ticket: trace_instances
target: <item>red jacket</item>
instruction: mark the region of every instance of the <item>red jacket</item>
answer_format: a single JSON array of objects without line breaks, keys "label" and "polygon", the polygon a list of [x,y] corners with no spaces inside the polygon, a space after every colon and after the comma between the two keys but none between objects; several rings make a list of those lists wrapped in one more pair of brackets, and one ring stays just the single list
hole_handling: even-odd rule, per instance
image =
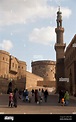
[{"label": "red jacket", "polygon": [[13,94],[11,92],[9,96],[9,101],[13,101]]}]

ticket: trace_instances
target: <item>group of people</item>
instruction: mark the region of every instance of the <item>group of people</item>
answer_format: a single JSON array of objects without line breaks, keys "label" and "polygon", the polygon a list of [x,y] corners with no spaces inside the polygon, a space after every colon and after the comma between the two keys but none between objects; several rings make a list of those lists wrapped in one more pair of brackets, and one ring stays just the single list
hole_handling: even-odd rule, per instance
[{"label": "group of people", "polygon": [[58,103],[62,103],[60,104],[64,106],[65,104],[67,106],[69,103],[69,94],[68,90],[64,91],[65,90],[60,90],[59,93],[59,99]]},{"label": "group of people", "polygon": [[33,90],[24,89],[22,96],[22,100],[26,102],[31,102],[32,100],[33,97],[34,99],[37,104],[42,102],[44,98],[44,101],[47,102],[47,100],[48,93],[47,89],[45,90],[38,88],[40,89],[34,89],[36,90],[32,89]]},{"label": "group of people", "polygon": [[[20,92],[16,89],[15,88],[13,94],[11,91],[9,94],[9,107],[17,107],[17,99],[18,97],[24,101],[25,102],[31,102],[33,97],[34,99],[37,104],[41,104],[39,103],[43,102],[43,99],[46,103],[47,101],[48,95],[48,91],[49,90],[45,89],[46,90],[42,89],[38,88],[40,89],[35,89],[35,90],[33,89],[30,91],[27,90],[29,89],[25,89],[21,92]],[[67,91],[61,90],[59,92],[59,98],[58,103],[61,103],[61,105],[64,105],[62,106],[67,105],[69,104],[69,92],[66,90]]]},{"label": "group of people", "polygon": [[46,102],[47,102],[48,93],[47,89],[45,90],[42,89],[42,91],[39,87],[39,89],[35,89],[35,101],[37,104],[42,102],[44,98],[45,103]]}]

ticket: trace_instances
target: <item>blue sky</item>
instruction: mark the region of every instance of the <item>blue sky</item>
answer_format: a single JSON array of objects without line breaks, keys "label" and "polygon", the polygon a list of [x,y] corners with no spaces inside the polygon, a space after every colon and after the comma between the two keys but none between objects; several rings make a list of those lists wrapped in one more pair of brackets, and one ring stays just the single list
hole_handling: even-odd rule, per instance
[{"label": "blue sky", "polygon": [[54,49],[54,45],[56,41],[56,36],[55,29],[57,25],[56,24],[56,13],[58,9],[58,6],[60,6],[60,9],[62,13],[62,18],[63,20],[62,25],[64,28],[65,29],[64,34],[64,42],[68,45],[76,33],[76,0],[0,0],[0,50],[4,50],[9,52],[12,55],[16,57],[20,60],[25,61],[27,64],[27,70],[30,71],[31,71],[31,61],[46,60],[56,60],[56,53]]}]

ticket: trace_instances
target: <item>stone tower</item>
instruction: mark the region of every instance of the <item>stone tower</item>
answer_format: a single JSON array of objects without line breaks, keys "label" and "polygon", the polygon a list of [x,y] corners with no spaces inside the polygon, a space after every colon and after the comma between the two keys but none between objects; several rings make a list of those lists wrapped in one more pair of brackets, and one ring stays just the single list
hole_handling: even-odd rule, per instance
[{"label": "stone tower", "polygon": [[45,82],[47,81],[51,82],[49,81],[56,81],[55,76],[55,64],[56,62],[55,61],[47,60],[43,60],[39,61],[35,61],[31,63],[32,69],[32,73],[33,73],[39,76],[43,77]]},{"label": "stone tower", "polygon": [[62,12],[60,10],[60,6],[57,12],[57,21],[56,19],[57,23],[57,27],[55,28],[56,36],[55,50],[56,52],[56,89],[57,93],[60,89],[65,89],[65,83],[61,81],[58,80],[62,77],[63,79],[64,77],[64,50],[66,45],[63,40],[64,27],[63,29],[62,24]]}]

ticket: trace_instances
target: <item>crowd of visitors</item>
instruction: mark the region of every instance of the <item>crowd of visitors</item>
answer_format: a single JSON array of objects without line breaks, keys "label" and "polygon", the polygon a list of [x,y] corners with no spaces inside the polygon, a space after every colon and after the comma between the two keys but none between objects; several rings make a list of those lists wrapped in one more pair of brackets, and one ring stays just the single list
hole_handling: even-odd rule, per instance
[{"label": "crowd of visitors", "polygon": [[[22,92],[20,89],[19,91],[16,87],[12,93],[12,90],[9,94],[9,101],[8,106],[11,107],[17,107],[17,104],[18,98],[22,100],[24,102],[26,102],[31,103],[32,101],[32,100],[37,104],[41,104],[43,102],[47,102],[49,93],[47,89],[42,89],[44,88],[40,89],[41,88],[37,89],[31,89],[33,90],[24,89]],[[67,91],[61,90],[59,92],[59,96],[58,103],[62,103],[60,104],[64,106],[65,104],[66,106],[69,105],[69,92],[66,90]]]},{"label": "crowd of visitors", "polygon": [[9,101],[8,106],[11,107],[17,107],[17,104],[18,98],[22,100],[24,102],[30,102],[28,103],[32,102],[33,99],[35,103],[39,104],[43,102],[43,101],[47,102],[48,95],[48,91],[46,88],[45,91],[42,87],[42,89],[38,88],[40,89],[31,89],[33,90],[24,89],[23,91],[19,90],[19,92],[17,88],[15,88],[13,92],[11,90],[9,93]]},{"label": "crowd of visitors", "polygon": [[27,90],[29,89],[24,89],[23,92],[22,96],[22,100],[26,102],[31,102],[33,97],[33,100],[34,98],[35,103],[39,104],[40,103],[44,100],[46,102],[47,102],[48,92],[47,88],[46,90],[45,90],[38,88],[40,89],[33,89],[30,91]]}]

